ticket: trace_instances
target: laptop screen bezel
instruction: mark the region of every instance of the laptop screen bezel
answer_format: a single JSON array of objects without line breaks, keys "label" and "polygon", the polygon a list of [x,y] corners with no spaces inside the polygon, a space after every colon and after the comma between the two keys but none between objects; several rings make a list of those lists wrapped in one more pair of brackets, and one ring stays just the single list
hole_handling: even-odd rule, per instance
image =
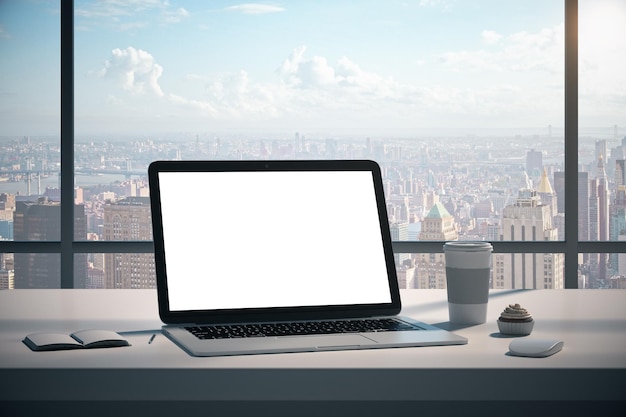
[{"label": "laptop screen bezel", "polygon": [[[198,323],[266,322],[273,321],[370,317],[392,315],[398,314],[401,309],[401,304],[391,239],[380,167],[374,160],[309,160],[259,161],[168,161],[153,161],[149,166],[148,173],[154,246],[159,316],[165,324]],[[390,302],[377,304],[358,304],[327,306],[274,307],[264,308],[251,308],[216,310],[194,310],[174,311],[170,309],[160,195],[159,173],[168,172],[240,172],[242,171],[252,172],[260,171],[366,171],[371,173],[373,181],[390,294]]]}]

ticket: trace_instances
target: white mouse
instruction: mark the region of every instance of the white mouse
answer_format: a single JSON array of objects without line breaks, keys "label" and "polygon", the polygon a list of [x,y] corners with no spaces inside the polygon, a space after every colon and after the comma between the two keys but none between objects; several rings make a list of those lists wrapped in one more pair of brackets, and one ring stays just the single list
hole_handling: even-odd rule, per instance
[{"label": "white mouse", "polygon": [[550,356],[558,352],[563,348],[564,342],[557,339],[517,339],[512,341],[509,345],[509,354],[514,356],[535,357],[540,358]]}]

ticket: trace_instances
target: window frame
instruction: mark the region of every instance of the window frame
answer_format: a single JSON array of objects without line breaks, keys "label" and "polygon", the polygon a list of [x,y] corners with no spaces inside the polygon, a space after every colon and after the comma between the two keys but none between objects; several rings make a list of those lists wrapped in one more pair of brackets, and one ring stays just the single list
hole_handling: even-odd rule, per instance
[{"label": "window frame", "polygon": [[[61,235],[59,241],[33,242],[0,241],[0,253],[59,253],[61,257],[61,288],[74,288],[74,255],[81,253],[153,253],[153,242],[139,241],[74,241],[74,234],[74,108],[74,0],[60,0],[61,38],[61,101],[60,105],[61,115],[61,173]],[[583,253],[626,253],[624,242],[598,241],[591,242],[578,240],[578,57],[578,0],[564,0],[565,20],[564,104],[565,148],[565,205],[567,212],[565,219],[565,241],[491,241],[494,253],[565,253],[564,288],[578,288],[578,254]],[[408,241],[393,241],[394,253],[443,253],[443,242]]]}]

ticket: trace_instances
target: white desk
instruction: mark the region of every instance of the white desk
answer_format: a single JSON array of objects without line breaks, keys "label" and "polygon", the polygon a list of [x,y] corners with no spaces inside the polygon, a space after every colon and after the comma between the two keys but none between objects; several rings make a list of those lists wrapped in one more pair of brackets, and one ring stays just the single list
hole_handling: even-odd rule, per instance
[{"label": "white desk", "polygon": [[[608,415],[615,410],[626,412],[626,290],[564,290],[496,291],[491,292],[487,324],[462,328],[449,328],[445,290],[402,290],[403,314],[451,330],[470,339],[467,345],[456,346],[202,358],[191,357],[159,333],[150,345],[149,338],[160,329],[155,290],[0,290],[0,409],[37,411],[55,406],[62,410],[72,405],[78,411],[121,412],[113,405],[122,402],[124,410],[169,414],[183,406],[198,407],[209,404],[214,410],[246,413],[252,410],[281,410],[287,415],[311,415],[330,410],[345,413],[346,408],[385,415],[394,406],[414,409],[417,400],[421,411],[433,411],[445,406],[450,412],[485,411],[510,414],[511,403],[525,414],[534,407],[567,407],[579,411],[585,408]],[[506,356],[511,338],[499,335],[496,320],[506,305],[518,302],[534,315],[536,323],[531,337],[559,338],[565,341],[564,350],[551,357],[539,359]],[[87,328],[105,328],[122,332],[132,343],[132,347],[33,353],[21,341],[26,334],[41,331],[69,332]]]}]

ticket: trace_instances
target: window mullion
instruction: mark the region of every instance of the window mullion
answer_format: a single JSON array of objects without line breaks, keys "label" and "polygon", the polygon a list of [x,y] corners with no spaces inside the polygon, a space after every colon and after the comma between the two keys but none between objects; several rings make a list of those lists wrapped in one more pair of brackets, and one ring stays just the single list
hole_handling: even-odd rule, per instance
[{"label": "window mullion", "polygon": [[565,288],[577,288],[578,284],[578,157],[578,0],[565,0],[565,78],[564,82],[565,108],[565,204],[566,209],[565,224],[565,241],[566,245],[565,256]]},{"label": "window mullion", "polygon": [[61,89],[61,125],[60,152],[61,166],[60,170],[61,182],[61,229],[60,233],[61,251],[60,255],[61,259],[60,271],[61,275],[61,288],[74,288],[73,250],[72,245],[74,238],[74,0],[64,0],[60,3],[61,19]]}]

